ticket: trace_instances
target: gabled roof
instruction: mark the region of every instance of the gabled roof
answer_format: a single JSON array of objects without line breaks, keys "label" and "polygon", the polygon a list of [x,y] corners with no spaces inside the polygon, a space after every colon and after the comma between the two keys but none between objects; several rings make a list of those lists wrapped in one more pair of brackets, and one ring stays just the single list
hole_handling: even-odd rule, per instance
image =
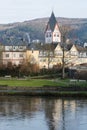
[{"label": "gabled roof", "polygon": [[55,49],[55,51],[63,50],[62,49],[62,45],[61,47],[60,43],[58,43]]},{"label": "gabled roof", "polygon": [[75,45],[77,50],[80,52],[87,52],[87,48],[82,47],[78,45]]},{"label": "gabled roof", "polygon": [[68,50],[70,50],[74,47],[78,52],[87,52],[87,48],[85,48],[79,45],[72,44],[69,49],[68,47]]},{"label": "gabled roof", "polygon": [[52,11],[51,17],[49,19],[47,26],[47,28],[50,28],[53,33],[55,26],[57,23],[57,21],[53,12]]}]

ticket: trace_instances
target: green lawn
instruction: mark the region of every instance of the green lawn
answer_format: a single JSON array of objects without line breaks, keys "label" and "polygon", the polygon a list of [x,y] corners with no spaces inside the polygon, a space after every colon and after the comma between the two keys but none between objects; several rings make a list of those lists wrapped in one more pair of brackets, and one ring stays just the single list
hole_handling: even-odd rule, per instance
[{"label": "green lawn", "polygon": [[28,80],[19,80],[13,79],[15,80],[0,80],[0,85],[4,85],[13,86],[24,86],[29,87],[27,86],[32,87],[36,87],[34,86],[38,87],[41,87],[45,85],[54,86],[58,86],[58,83],[53,81],[47,80],[34,79]]},{"label": "green lawn", "polygon": [[69,79],[64,80],[58,79],[53,80],[39,79],[32,79],[28,80],[14,79],[1,79],[0,81],[0,85],[16,86],[22,86],[31,87],[35,87],[50,86],[69,86],[74,85],[78,86],[76,85],[81,86],[85,86],[86,87],[87,86],[87,82],[81,82],[83,81],[79,82],[78,81],[74,82],[70,82]]}]

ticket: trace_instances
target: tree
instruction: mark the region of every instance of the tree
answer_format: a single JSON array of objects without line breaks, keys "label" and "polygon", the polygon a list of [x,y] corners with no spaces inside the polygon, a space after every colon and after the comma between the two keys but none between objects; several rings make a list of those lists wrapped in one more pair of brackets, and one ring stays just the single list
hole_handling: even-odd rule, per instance
[{"label": "tree", "polygon": [[55,53],[54,55],[54,45],[52,44],[45,44],[47,45],[43,45],[45,46],[43,47],[46,59],[47,59],[48,69],[50,68],[50,64],[52,63]]},{"label": "tree", "polygon": [[63,52],[62,61],[62,77],[64,80],[65,76],[65,52],[66,42],[68,35],[68,34],[71,29],[70,27],[66,26],[62,26],[61,30],[62,36],[61,34],[62,38],[62,48]]},{"label": "tree", "polygon": [[39,67],[37,63],[35,61],[34,57],[30,55],[28,59],[20,65],[20,67],[19,71],[21,75],[26,75],[27,76],[32,74],[33,72],[34,74],[39,72]]},{"label": "tree", "polygon": [[3,51],[4,47],[0,42],[0,64],[4,63],[3,62],[2,60],[3,58]]}]

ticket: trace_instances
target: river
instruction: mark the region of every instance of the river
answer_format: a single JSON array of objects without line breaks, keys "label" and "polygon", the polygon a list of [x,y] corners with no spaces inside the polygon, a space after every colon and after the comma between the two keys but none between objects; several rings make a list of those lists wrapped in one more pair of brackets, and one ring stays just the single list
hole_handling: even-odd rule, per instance
[{"label": "river", "polygon": [[9,96],[10,97],[5,96],[1,96],[0,99],[0,130],[87,130],[87,99],[62,98],[42,97],[27,97]]}]

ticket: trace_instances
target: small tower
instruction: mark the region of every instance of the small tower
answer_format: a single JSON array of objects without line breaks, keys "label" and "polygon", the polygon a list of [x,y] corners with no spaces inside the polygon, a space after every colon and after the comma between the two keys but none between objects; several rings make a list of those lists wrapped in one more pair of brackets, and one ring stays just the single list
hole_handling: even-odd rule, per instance
[{"label": "small tower", "polygon": [[53,43],[57,43],[61,42],[61,35],[57,21],[53,12],[52,11],[51,17],[49,19],[48,23],[46,27],[45,34],[45,43],[50,43],[48,44]]}]

